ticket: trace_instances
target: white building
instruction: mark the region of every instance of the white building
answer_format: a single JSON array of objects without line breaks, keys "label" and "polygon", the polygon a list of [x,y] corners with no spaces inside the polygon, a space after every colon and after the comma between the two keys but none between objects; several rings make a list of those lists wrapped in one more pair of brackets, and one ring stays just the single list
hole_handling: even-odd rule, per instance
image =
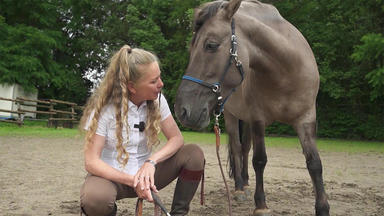
[{"label": "white building", "polygon": [[[26,92],[20,85],[16,84],[0,84],[0,97],[10,99],[15,99],[18,97],[20,97],[33,100],[37,100],[38,96],[38,91],[36,90],[32,92]],[[18,105],[17,103],[12,101],[2,100],[0,98],[0,109],[5,110],[17,111],[18,109]],[[0,112],[0,113],[0,118],[2,119],[13,118],[18,118],[18,113]],[[25,110],[36,111],[36,106],[26,106],[20,105],[20,108]],[[34,113],[27,113],[23,116],[26,117],[36,118],[36,114]],[[32,104],[36,105],[36,102],[23,102],[26,104]]]}]

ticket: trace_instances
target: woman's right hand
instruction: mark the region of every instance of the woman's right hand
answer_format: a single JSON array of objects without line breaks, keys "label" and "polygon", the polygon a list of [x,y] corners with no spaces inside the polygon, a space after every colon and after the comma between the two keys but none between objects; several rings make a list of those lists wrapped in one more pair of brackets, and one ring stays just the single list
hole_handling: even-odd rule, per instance
[{"label": "woman's right hand", "polygon": [[144,163],[134,176],[133,188],[135,188],[135,190],[138,196],[151,202],[153,201],[153,199],[151,195],[151,190],[155,192],[158,192],[156,187],[154,183],[155,181],[154,176],[155,172],[155,168],[156,169],[154,165],[150,163]]},{"label": "woman's right hand", "polygon": [[[146,200],[150,202],[153,202],[153,198],[151,194],[151,189],[149,189],[145,187],[145,183],[143,182],[138,182],[135,188],[134,188],[136,193],[138,196],[138,197]],[[155,191],[157,191],[156,189],[155,187]]]}]

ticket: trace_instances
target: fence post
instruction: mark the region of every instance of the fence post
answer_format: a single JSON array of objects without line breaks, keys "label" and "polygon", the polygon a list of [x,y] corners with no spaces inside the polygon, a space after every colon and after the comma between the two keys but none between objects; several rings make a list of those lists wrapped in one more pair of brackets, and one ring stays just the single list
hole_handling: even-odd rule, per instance
[{"label": "fence post", "polygon": [[50,100],[49,99],[50,104],[49,105],[49,112],[51,112],[49,115],[48,123],[48,127],[53,127],[53,119],[52,121],[54,108],[53,106],[53,102]]},{"label": "fence post", "polygon": [[21,103],[20,101],[16,101],[17,108],[18,114],[17,112],[18,116],[17,123],[19,126],[22,126],[24,118],[24,114],[26,113],[21,113]]}]

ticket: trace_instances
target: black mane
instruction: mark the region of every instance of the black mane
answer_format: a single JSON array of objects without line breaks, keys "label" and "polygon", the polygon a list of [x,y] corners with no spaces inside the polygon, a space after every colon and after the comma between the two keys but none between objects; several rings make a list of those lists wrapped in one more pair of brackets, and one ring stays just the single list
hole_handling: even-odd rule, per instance
[{"label": "black mane", "polygon": [[197,16],[194,23],[194,32],[198,32],[198,31],[205,21],[214,16],[217,14],[218,10],[223,3],[223,1],[216,1],[218,2],[209,3],[202,6],[201,10]]},{"label": "black mane", "polygon": [[215,1],[217,2],[213,2],[205,4],[204,4],[199,12],[195,18],[194,24],[193,27],[193,32],[194,34],[192,40],[192,44],[194,43],[196,34],[204,23],[209,19],[217,14],[218,10],[224,2],[225,1]]}]

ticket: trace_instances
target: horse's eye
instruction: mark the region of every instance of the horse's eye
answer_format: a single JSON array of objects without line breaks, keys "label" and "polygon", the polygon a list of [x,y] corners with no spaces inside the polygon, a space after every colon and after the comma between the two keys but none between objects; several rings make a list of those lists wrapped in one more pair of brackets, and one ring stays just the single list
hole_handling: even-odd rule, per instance
[{"label": "horse's eye", "polygon": [[219,46],[219,44],[214,42],[209,42],[205,44],[205,49],[208,51],[216,51]]}]

